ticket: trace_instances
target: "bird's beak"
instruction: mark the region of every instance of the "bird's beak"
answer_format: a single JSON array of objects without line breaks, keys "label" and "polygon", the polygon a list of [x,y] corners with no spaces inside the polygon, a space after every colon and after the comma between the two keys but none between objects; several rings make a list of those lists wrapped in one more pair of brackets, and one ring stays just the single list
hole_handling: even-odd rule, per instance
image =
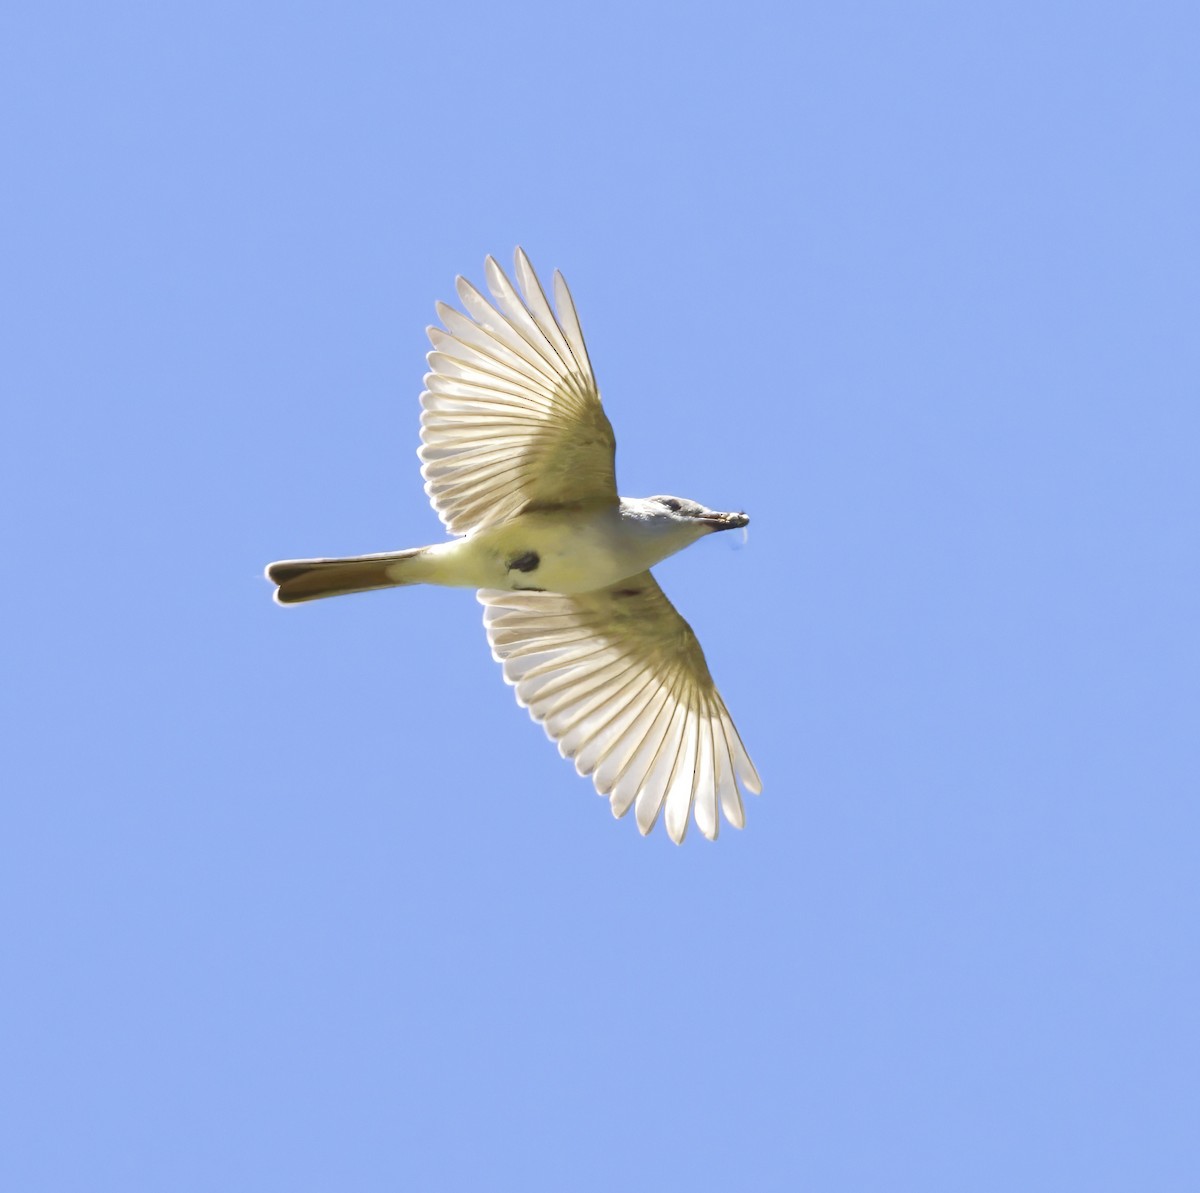
[{"label": "bird's beak", "polygon": [[701,517],[702,521],[714,531],[742,528],[749,523],[749,516],[743,512],[731,512],[727,513],[711,512]]}]

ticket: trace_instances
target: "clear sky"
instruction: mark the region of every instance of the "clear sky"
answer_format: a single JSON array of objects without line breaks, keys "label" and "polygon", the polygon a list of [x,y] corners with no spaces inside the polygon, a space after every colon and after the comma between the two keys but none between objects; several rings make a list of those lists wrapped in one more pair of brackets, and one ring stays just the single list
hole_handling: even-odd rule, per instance
[{"label": "clear sky", "polygon": [[[945,1192],[1200,1188],[1200,1064],[1197,855],[1200,820],[1200,21],[1195,4],[983,3],[640,5],[207,3],[22,4],[0,17],[3,154],[4,785],[1,844],[0,1187],[17,1191],[639,1189]],[[418,399],[434,301],[517,245],[570,280],[617,441],[622,491],[678,494],[752,515],[748,544],[721,535],[660,566],[659,580],[695,629],[765,782],[744,831],[674,845],[617,820],[516,705],[489,655],[472,593],[417,588],[279,609],[260,571],[270,559],[404,548],[442,537],[417,475]]]}]

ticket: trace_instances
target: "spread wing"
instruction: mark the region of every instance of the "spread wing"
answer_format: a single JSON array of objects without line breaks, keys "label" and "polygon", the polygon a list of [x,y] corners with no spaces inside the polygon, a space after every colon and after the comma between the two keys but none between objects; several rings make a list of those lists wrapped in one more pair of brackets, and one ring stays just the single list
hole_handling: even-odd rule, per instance
[{"label": "spread wing", "polygon": [[576,595],[519,591],[480,590],[490,645],[516,695],[582,775],[591,775],[597,792],[608,797],[617,818],[634,808],[639,831],[649,833],[664,808],[667,833],[675,843],[682,841],[692,812],[700,831],[711,840],[719,833],[718,804],[731,825],[743,827],[744,811],[738,781],[750,792],[760,793],[761,782],[710,676],[698,639],[648,571],[608,588]]},{"label": "spread wing", "polygon": [[437,309],[446,329],[428,328],[433,347],[422,405],[420,456],[427,494],[449,532],[464,533],[506,521],[527,508],[618,501],[614,470],[615,440],[598,391],[571,296],[560,273],[554,274],[555,315],[523,250],[515,251],[519,294],[491,256],[485,262],[492,303],[461,276],[456,285],[467,315],[439,302]]}]

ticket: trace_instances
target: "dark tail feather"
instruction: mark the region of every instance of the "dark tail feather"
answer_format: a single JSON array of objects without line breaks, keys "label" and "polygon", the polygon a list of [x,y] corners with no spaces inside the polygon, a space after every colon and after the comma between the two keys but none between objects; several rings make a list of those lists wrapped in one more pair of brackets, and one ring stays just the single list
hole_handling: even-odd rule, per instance
[{"label": "dark tail feather", "polygon": [[354,557],[282,561],[269,564],[266,569],[266,577],[278,586],[273,598],[280,604],[296,603],[333,596],[399,586],[412,582],[396,577],[396,563],[420,555],[421,547],[402,552]]}]

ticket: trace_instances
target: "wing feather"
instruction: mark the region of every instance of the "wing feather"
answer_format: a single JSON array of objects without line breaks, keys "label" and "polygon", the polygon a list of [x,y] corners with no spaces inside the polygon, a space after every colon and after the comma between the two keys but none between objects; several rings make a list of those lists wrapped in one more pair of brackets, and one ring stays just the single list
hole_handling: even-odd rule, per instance
[{"label": "wing feather", "polygon": [[617,504],[614,434],[602,406],[573,302],[561,274],[554,277],[555,315],[525,253],[516,251],[517,290],[491,256],[484,267],[493,302],[463,277],[456,282],[464,313],[442,302],[436,308],[444,327],[428,329],[432,345],[422,401],[420,456],[426,492],[449,531],[462,534],[504,522],[529,509],[573,505]]},{"label": "wing feather", "polygon": [[590,375],[591,367],[577,312],[565,279],[557,269],[553,276],[555,303],[559,312],[559,318],[562,329],[569,343],[574,357],[582,371]]},{"label": "wing feather", "polygon": [[761,783],[713,681],[694,633],[670,603],[649,571],[606,589],[575,595],[521,591],[480,590],[490,645],[516,695],[582,775],[591,775],[597,792],[608,797],[615,816],[623,816],[633,807],[640,832],[648,834],[661,816],[672,841],[682,842],[691,819],[710,840],[718,836],[720,814],[738,828],[745,823],[740,787],[758,794]]},{"label": "wing feather", "polygon": [[719,820],[717,812],[717,778],[715,768],[715,748],[714,727],[711,715],[711,702],[705,701],[705,713],[700,718],[700,754],[693,794],[694,813],[697,826],[706,837],[714,840],[719,830]]}]

